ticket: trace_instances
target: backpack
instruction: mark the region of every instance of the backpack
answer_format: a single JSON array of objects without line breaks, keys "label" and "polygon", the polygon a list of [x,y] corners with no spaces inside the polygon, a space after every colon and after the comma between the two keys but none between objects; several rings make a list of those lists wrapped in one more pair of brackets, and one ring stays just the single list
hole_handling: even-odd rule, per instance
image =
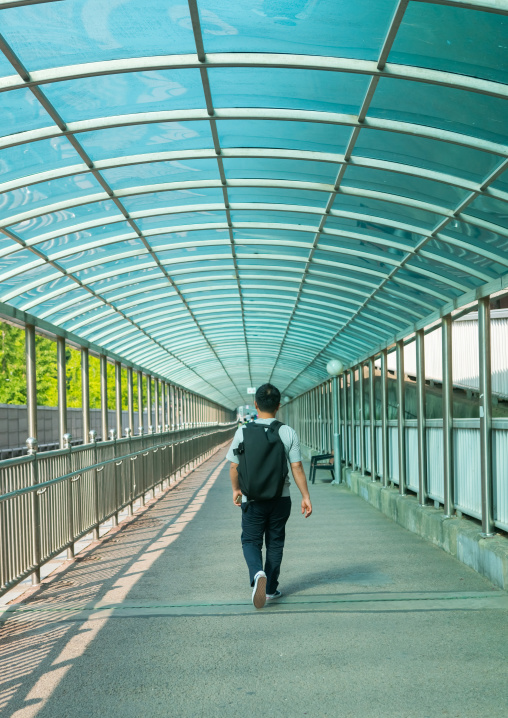
[{"label": "backpack", "polygon": [[279,430],[283,423],[276,420],[269,425],[252,422],[243,427],[243,440],[233,452],[239,459],[238,473],[240,489],[249,501],[255,500],[264,501],[280,497],[288,472],[287,460],[284,445],[279,435]]}]

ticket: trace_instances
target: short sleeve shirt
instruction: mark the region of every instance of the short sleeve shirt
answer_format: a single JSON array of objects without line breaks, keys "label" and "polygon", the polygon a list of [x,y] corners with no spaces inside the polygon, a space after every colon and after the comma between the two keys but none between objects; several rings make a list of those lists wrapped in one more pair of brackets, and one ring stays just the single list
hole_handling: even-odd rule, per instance
[{"label": "short sleeve shirt", "polygon": [[[284,424],[279,429],[279,436],[284,446],[287,459],[289,463],[294,463],[302,460],[299,438],[294,429]],[[233,452],[243,440],[243,426],[240,426],[235,433],[232,443],[228,451],[226,459],[237,464],[240,462]],[[289,473],[283,489],[282,496],[290,496],[289,488],[290,484]],[[276,419],[272,418],[258,419],[254,422],[268,426]]]}]

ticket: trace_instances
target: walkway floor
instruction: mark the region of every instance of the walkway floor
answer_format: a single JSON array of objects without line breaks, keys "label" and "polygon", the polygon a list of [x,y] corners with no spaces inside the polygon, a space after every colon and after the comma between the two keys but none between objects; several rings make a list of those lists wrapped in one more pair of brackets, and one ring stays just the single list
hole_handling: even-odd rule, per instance
[{"label": "walkway floor", "polygon": [[239,541],[240,510],[233,506],[223,449],[183,481],[94,546],[81,559],[67,566],[22,603],[10,606],[2,629],[0,703],[5,716],[16,718],[220,718],[335,717],[368,718],[505,717],[508,713],[507,667],[508,595],[439,549],[398,526],[347,489],[320,482],[311,489],[315,515],[304,521],[293,489],[293,512],[289,524],[281,582],[284,598],[260,611],[254,610]]}]

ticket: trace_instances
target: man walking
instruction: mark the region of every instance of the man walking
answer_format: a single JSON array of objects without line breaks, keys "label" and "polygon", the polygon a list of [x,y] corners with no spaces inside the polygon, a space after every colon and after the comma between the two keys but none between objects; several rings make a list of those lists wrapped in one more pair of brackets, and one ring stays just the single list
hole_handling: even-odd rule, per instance
[{"label": "man walking", "polygon": [[[298,436],[292,428],[274,420],[281,401],[279,389],[269,383],[257,388],[254,404],[259,415],[255,422],[238,428],[227,455],[230,464],[230,475],[233,491],[233,502],[242,508],[242,534],[241,538],[244,556],[248,567],[252,591],[252,602],[256,608],[262,608],[267,600],[274,600],[281,596],[278,585],[285,538],[285,526],[291,511],[290,484],[287,464],[289,460],[294,480],[302,495],[301,509],[305,519],[311,515],[312,509],[306,478],[302,463]],[[266,555],[264,570],[262,558],[263,537],[265,541]]]}]

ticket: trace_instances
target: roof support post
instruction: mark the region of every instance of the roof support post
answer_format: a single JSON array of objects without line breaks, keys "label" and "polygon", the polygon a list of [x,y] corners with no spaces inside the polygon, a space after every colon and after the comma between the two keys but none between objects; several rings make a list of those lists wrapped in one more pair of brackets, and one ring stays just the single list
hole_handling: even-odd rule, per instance
[{"label": "roof support post", "polygon": [[397,406],[398,412],[397,417],[398,439],[399,488],[399,492],[402,496],[406,494],[406,452],[405,429],[405,394],[404,371],[404,344],[403,340],[399,340],[396,344],[397,376]]},{"label": "roof support post", "polygon": [[146,375],[147,387],[147,393],[146,391],[147,399],[147,422],[148,426],[147,429],[149,434],[153,433],[154,429],[152,421],[153,416],[152,411],[152,378],[150,374]]},{"label": "roof support post", "polygon": [[133,380],[133,371],[132,367],[127,367],[127,383],[128,405],[128,424],[130,431],[132,437],[134,434],[134,403]]},{"label": "roof support post", "polygon": [[454,501],[454,468],[453,445],[453,395],[452,372],[452,315],[446,315],[442,320],[442,375],[443,379],[442,390],[443,420],[443,468],[444,483],[443,487],[444,507],[444,516],[451,517],[455,514]]},{"label": "roof support post", "polygon": [[90,441],[90,403],[89,380],[89,350],[85,347],[81,347],[81,382],[82,404],[83,443],[87,445]]},{"label": "roof support post", "polygon": [[59,436],[59,443],[60,449],[66,448],[66,443],[63,436],[67,434],[67,406],[66,383],[66,347],[65,338],[58,336],[57,339],[57,384],[58,406]]},{"label": "roof support post", "polygon": [[348,432],[347,409],[347,372],[343,372],[341,379],[342,416],[343,432],[343,453],[345,465],[348,466],[349,462],[349,451]]},{"label": "roof support post", "polygon": [[123,433],[122,430],[122,392],[121,369],[121,364],[119,361],[115,361],[115,400],[116,418],[116,422],[117,438],[121,438]]},{"label": "roof support post", "polygon": [[159,434],[161,430],[160,425],[160,383],[158,378],[154,376],[154,400],[155,408],[154,431]]},{"label": "roof support post", "polygon": [[36,375],[35,327],[33,324],[26,324],[25,329],[25,348],[26,370],[26,388],[27,400],[28,430],[29,438],[37,440],[37,398]]},{"label": "roof support post", "polygon": [[166,400],[167,396],[166,387],[166,382],[161,380],[161,431],[164,432],[167,430],[167,407]]},{"label": "roof support post", "polygon": [[175,428],[175,387],[170,384],[170,424],[172,432]]},{"label": "roof support post", "polygon": [[333,376],[332,381],[333,420],[333,439],[334,461],[334,484],[340,484],[342,479],[341,443],[340,428],[340,405],[339,382],[339,376]]},{"label": "roof support post", "polygon": [[492,403],[491,380],[491,339],[490,316],[490,296],[479,299],[478,306],[479,347],[480,391],[480,431],[481,453],[481,487],[482,509],[482,534],[484,538],[495,536],[495,529],[493,503],[493,476],[492,453]]},{"label": "roof support post", "polygon": [[138,431],[139,435],[142,435],[144,430],[143,423],[144,416],[143,397],[143,377],[142,372],[138,370],[137,373],[137,386],[138,408]]},{"label": "roof support post", "polygon": [[101,421],[102,441],[108,441],[108,408],[107,385],[107,359],[106,355],[102,354],[100,356],[100,383],[101,405]]},{"label": "roof support post", "polygon": [[358,368],[359,372],[359,455],[360,472],[363,477],[366,472],[366,457],[364,412],[365,406],[365,381],[364,370],[365,368],[363,363],[361,363]]},{"label": "roof support post", "polygon": [[416,331],[416,363],[417,385],[417,422],[418,444],[418,500],[420,505],[424,507],[427,503],[428,491],[427,458],[426,427],[425,364],[425,338],[424,329]]},{"label": "roof support post", "polygon": [[382,457],[382,479],[383,487],[388,488],[390,480],[389,473],[389,452],[388,429],[388,384],[387,361],[387,351],[385,348],[381,354],[381,435]]},{"label": "roof support post", "polygon": [[355,417],[355,369],[353,366],[350,370],[350,406],[351,426],[350,445],[351,467],[353,471],[357,468],[356,436]]},{"label": "roof support post", "polygon": [[376,425],[375,424],[376,417],[375,402],[375,366],[374,357],[369,358],[369,401],[370,435],[371,479],[372,481],[376,481],[377,471]]}]

